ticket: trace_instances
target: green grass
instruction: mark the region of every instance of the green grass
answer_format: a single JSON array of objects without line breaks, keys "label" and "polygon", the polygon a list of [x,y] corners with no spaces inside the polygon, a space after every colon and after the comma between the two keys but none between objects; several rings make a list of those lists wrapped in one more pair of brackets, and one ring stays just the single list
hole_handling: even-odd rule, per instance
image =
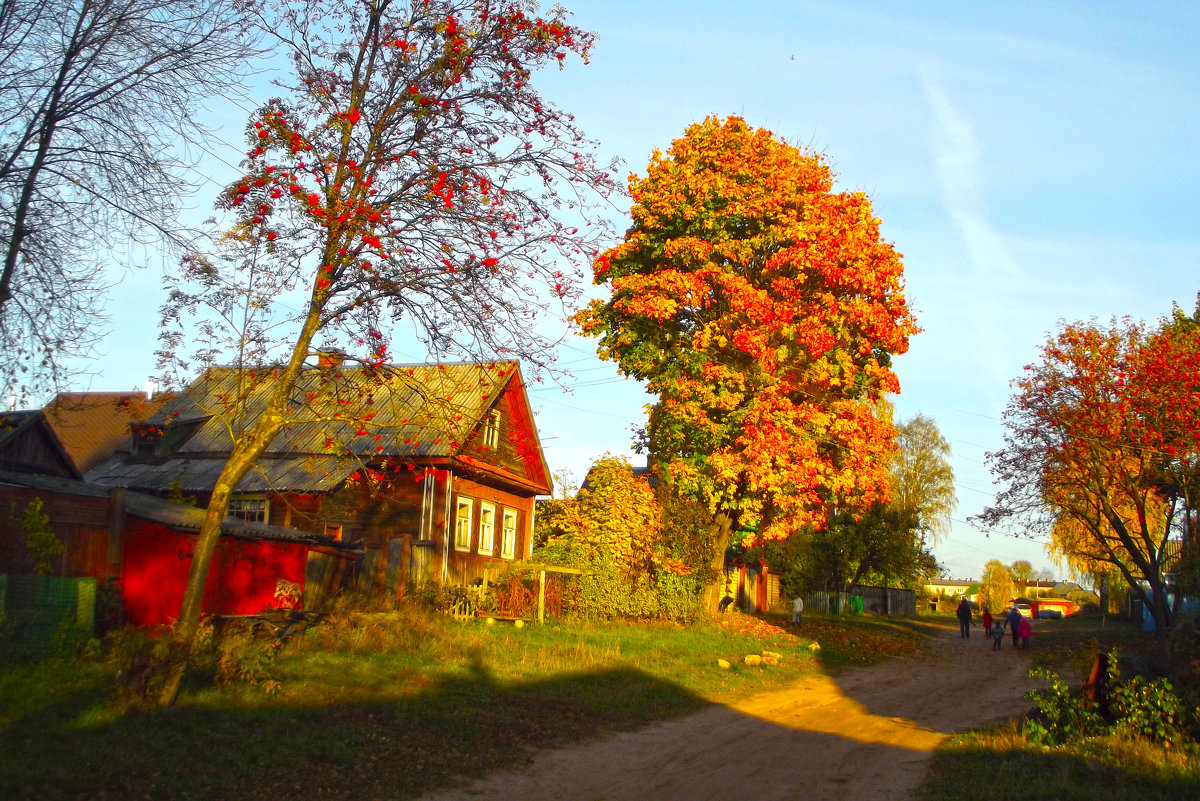
[{"label": "green grass", "polygon": [[[194,683],[175,709],[147,711],[115,701],[115,668],[105,661],[57,660],[0,672],[0,797],[37,799],[154,797],[167,799],[328,798],[410,797],[528,759],[529,748],[551,746],[681,715],[790,682],[812,671],[882,659],[920,646],[920,626],[887,621],[806,619],[803,636],[788,630],[784,619],[729,615],[721,623],[690,626],[644,624],[515,626],[456,623],[445,617],[403,611],[369,616],[345,614],[309,631],[265,663],[263,641],[230,640],[239,662],[258,683]],[[778,667],[747,667],[742,657],[767,650],[784,655]],[[825,639],[818,657],[809,647],[814,636]]]},{"label": "green grass", "polygon": [[[918,797],[924,801],[1072,801],[1177,801],[1200,798],[1200,751],[1194,742],[1182,748],[1169,748],[1150,742],[1110,734],[1057,747],[1045,747],[1026,740],[1019,720],[1007,724],[957,735],[938,750]],[[1060,621],[1039,621],[1034,636],[1036,645],[1034,664],[1056,669],[1073,687],[1079,687],[1089,672],[1100,649],[1119,648],[1122,653],[1149,666],[1156,656],[1155,641],[1120,619],[1081,615]]]}]

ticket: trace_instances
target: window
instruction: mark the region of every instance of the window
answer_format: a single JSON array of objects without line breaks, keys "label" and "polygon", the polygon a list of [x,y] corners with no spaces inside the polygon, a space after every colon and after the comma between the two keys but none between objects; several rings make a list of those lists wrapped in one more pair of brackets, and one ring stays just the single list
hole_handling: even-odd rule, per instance
[{"label": "window", "polygon": [[481,504],[479,528],[479,539],[478,552],[482,554],[492,554],[494,546],[494,527],[495,509],[493,505],[489,504]]},{"label": "window", "polygon": [[230,500],[227,515],[250,522],[257,522],[266,523],[268,519],[269,505],[267,499],[262,497],[235,497]]},{"label": "window", "polygon": [[503,517],[502,532],[501,557],[508,559],[513,559],[515,555],[515,549],[517,529],[517,513],[512,510],[505,510]]},{"label": "window", "polygon": [[133,453],[136,457],[151,459],[156,456],[162,439],[162,429],[147,425],[136,425],[132,427]]},{"label": "window", "polygon": [[457,502],[455,527],[454,546],[456,550],[470,551],[471,546],[471,527],[472,521],[473,499],[460,496]]},{"label": "window", "polygon": [[493,449],[499,447],[501,414],[498,410],[493,410],[489,414],[485,423],[483,439],[484,446]]},{"label": "window", "polygon": [[327,524],[324,525],[324,533],[326,537],[335,541],[342,541],[343,533],[341,524]]}]

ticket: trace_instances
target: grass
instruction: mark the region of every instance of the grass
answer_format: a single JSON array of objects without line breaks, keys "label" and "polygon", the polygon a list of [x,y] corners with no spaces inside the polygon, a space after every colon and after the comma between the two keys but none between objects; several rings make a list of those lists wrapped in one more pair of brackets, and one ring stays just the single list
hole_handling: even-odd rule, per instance
[{"label": "grass", "polygon": [[[85,659],[53,660],[0,672],[0,798],[126,798],[203,799],[408,797],[528,760],[530,751],[685,714],[750,694],[785,685],[808,673],[885,659],[921,646],[922,624],[865,619],[839,620],[807,616],[801,634],[788,628],[785,617],[726,616],[720,622],[696,625],[644,624],[515,626],[456,623],[445,617],[402,610],[385,614],[337,616],[274,653],[264,641],[231,638],[210,666],[218,674],[235,668],[255,683],[196,683],[174,709],[146,710],[122,704],[115,693],[116,672],[112,663]],[[780,666],[746,666],[742,657],[767,651],[783,654]]]},{"label": "grass", "polygon": [[[835,672],[911,653],[948,619],[832,618],[808,614],[799,630],[788,626],[784,615],[726,615],[719,623],[514,626],[454,623],[449,618],[404,610],[372,615],[342,613],[274,653],[265,641],[231,638],[209,667],[216,674],[240,671],[245,681],[195,681],[175,709],[145,710],[120,701],[115,663],[96,658],[55,659],[0,669],[0,799],[149,798],[167,799],[410,798],[528,760],[532,751],[685,714],[789,683],[814,671]],[[921,797],[933,801],[968,798],[984,801],[1086,798],[1090,801],[1200,798],[1196,754],[1110,737],[1056,750],[1027,743],[1017,723],[955,736],[936,754]],[[1036,658],[1078,683],[1099,646],[1119,644],[1124,652],[1152,651],[1154,643],[1120,622],[1079,618],[1040,625],[1035,635]],[[782,665],[750,667],[742,658],[766,650],[783,654]]]},{"label": "grass", "polygon": [[[956,801],[967,798],[977,801],[1172,801],[1200,798],[1200,752],[1195,743],[1176,748],[1111,734],[1054,747],[1044,747],[1026,739],[1019,720],[1004,725],[957,734],[938,750],[918,797],[924,801]],[[1035,664],[1055,669],[1075,687],[1081,686],[1101,648],[1118,647],[1123,654],[1149,665],[1155,658],[1155,642],[1124,621],[1093,616],[1080,616],[1037,624]]]}]

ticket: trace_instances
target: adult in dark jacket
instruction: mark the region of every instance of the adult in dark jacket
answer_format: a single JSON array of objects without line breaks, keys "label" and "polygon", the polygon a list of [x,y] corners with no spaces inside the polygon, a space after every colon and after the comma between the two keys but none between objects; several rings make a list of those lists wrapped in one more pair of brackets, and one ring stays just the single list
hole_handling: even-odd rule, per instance
[{"label": "adult in dark jacket", "polygon": [[1015,602],[1006,617],[1006,624],[1011,634],[1014,649],[1018,647],[1019,639],[1018,628],[1023,617]]},{"label": "adult in dark jacket", "polygon": [[960,625],[960,633],[962,638],[969,638],[970,634],[970,628],[972,624],[972,615],[970,602],[964,597],[957,608],[956,612]]}]

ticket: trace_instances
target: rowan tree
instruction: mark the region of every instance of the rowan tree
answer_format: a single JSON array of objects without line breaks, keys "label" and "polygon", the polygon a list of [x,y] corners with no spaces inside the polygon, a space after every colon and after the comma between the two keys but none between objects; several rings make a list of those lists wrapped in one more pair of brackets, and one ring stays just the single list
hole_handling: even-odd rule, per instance
[{"label": "rowan tree", "polygon": [[231,429],[232,453],[214,487],[198,542],[175,636],[187,644],[195,634],[208,569],[231,491],[280,430],[296,419],[306,400],[294,394],[295,384],[319,346],[336,346],[346,353],[347,364],[386,373],[393,327],[403,322],[427,348],[433,361],[456,355],[547,365],[552,345],[538,323],[562,311],[577,290],[580,261],[596,253],[592,239],[603,230],[585,225],[589,203],[614,187],[571,117],[542,98],[531,83],[535,70],[588,54],[593,37],[569,24],[561,7],[541,18],[517,4],[487,0],[415,0],[280,3],[264,12],[260,23],[291,56],[295,77],[284,96],[270,100],[250,121],[245,172],[220,198],[219,205],[234,217],[216,254],[190,257],[165,309],[164,357],[170,361],[185,344],[204,362],[218,360],[232,348],[236,367],[275,365],[256,371],[271,383],[254,420]]},{"label": "rowan tree", "polygon": [[1126,319],[1104,326],[1094,323],[1070,323],[1045,343],[1040,363],[1028,366],[1005,413],[1005,449],[987,456],[992,470],[1008,486],[980,517],[987,524],[1013,523],[1029,530],[1050,534],[1053,548],[1080,572],[1115,567],[1152,614],[1164,653],[1176,610],[1168,603],[1164,572],[1169,540],[1197,507],[1193,480],[1200,457],[1200,331],[1164,324],[1154,328]]},{"label": "rowan tree", "polygon": [[887,496],[887,467],[893,446],[893,425],[875,415],[871,405],[885,393],[899,390],[889,359],[905,351],[916,326],[902,294],[902,266],[899,254],[880,237],[879,224],[862,192],[834,192],[832,173],[823,160],[733,117],[693,123],[666,153],[654,152],[643,177],[631,176],[632,224],[623,241],[593,261],[594,282],[612,290],[609,298],[593,302],[575,317],[585,333],[598,338],[600,357],[615,361],[622,373],[645,381],[656,402],[651,406],[643,444],[675,491],[706,503],[713,517],[711,533],[719,560],[735,528],[756,522],[760,536],[779,538],[808,525],[823,526],[832,508],[865,507]]},{"label": "rowan tree", "polygon": [[242,2],[211,0],[199,4],[180,0],[7,0],[0,5],[0,354],[0,381],[19,394],[52,388],[70,369],[70,359],[89,354],[104,326],[102,269],[111,256],[139,243],[182,247],[186,239],[176,220],[180,199],[191,192],[179,144],[207,139],[196,113],[199,102],[234,92],[255,54]]}]

